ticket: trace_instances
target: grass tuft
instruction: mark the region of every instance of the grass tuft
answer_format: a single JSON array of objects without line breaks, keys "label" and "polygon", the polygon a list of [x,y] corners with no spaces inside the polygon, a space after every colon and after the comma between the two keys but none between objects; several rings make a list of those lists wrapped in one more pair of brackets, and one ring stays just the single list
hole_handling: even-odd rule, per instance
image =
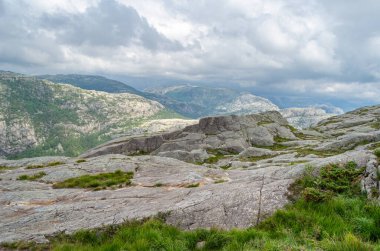
[{"label": "grass tuft", "polygon": [[101,173],[94,175],[85,175],[68,179],[54,184],[53,187],[57,189],[62,188],[89,188],[97,190],[102,189],[120,187],[120,185],[130,185],[134,174],[133,172],[125,172],[118,170],[112,173]]},{"label": "grass tuft", "polygon": [[25,168],[27,169],[36,169],[48,167],[51,167],[65,164],[64,162],[58,161],[54,161],[56,162],[51,162],[45,165],[30,165]]},{"label": "grass tuft", "polygon": [[200,186],[200,183],[194,183],[187,185],[186,188],[195,188]]},{"label": "grass tuft", "polygon": [[41,178],[47,174],[44,172],[39,172],[30,176],[28,175],[22,175],[17,178],[17,180],[26,180],[33,181]]}]

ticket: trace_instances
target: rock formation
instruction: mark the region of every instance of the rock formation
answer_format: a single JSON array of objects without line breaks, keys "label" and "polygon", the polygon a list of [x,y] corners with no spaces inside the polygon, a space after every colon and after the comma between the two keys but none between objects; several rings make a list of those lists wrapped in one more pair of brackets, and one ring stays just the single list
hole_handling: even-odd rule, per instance
[{"label": "rock formation", "polygon": [[[379,186],[377,177],[378,161],[372,150],[380,146],[380,125],[379,120],[380,106],[363,108],[343,115],[327,119],[307,131],[299,131],[289,126],[286,120],[277,112],[268,112],[256,115],[211,117],[201,119],[199,123],[170,133],[136,137],[125,137],[113,140],[89,151],[79,158],[51,157],[17,160],[0,160],[0,216],[0,242],[23,240],[46,241],[46,236],[63,231],[69,233],[84,228],[92,228],[150,216],[165,215],[166,222],[186,229],[217,227],[227,229],[253,226],[272,213],[288,203],[288,186],[303,173],[306,166],[314,166],[316,171],[321,167],[330,163],[342,163],[353,161],[366,169],[362,182],[362,188],[370,197],[379,194]],[[69,188],[53,189],[51,184],[71,178],[84,175],[111,172],[118,170],[134,172],[131,185],[118,188],[95,191],[88,189]],[[17,179],[22,175],[33,175],[42,171],[46,174],[31,181]]]}]

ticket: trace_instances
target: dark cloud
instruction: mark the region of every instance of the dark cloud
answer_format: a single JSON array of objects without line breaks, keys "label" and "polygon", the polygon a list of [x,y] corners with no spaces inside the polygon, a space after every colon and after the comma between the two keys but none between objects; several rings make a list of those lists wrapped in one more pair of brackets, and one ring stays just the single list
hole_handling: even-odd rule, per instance
[{"label": "dark cloud", "polygon": [[134,8],[126,6],[112,0],[102,0],[98,5],[88,8],[84,13],[76,14],[69,13],[57,14],[58,13],[44,15],[41,19],[41,26],[56,33],[58,41],[74,45],[80,45],[85,44],[97,46],[128,46],[136,43],[140,44],[146,48],[152,50],[177,50],[181,47],[179,43],[171,41],[158,33],[156,29],[149,25],[146,19],[140,16]]}]

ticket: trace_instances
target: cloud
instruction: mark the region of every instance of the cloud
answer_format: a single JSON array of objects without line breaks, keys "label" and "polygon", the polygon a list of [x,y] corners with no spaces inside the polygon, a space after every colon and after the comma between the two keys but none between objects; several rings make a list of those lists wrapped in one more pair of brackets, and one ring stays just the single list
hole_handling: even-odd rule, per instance
[{"label": "cloud", "polygon": [[327,96],[345,99],[368,99],[378,103],[378,84],[380,80],[380,38],[378,13],[380,2],[371,0],[360,3],[356,1],[274,0],[211,0],[205,1],[147,0],[143,1],[127,0],[45,0],[25,1],[0,0],[0,67],[32,73],[55,73],[80,72],[101,74],[136,75],[170,77],[208,82],[237,83],[243,86],[253,86],[254,90],[268,90],[278,95],[291,92],[295,95]]},{"label": "cloud", "polygon": [[40,21],[42,27],[55,33],[57,40],[66,44],[77,46],[83,45],[104,46],[108,47],[113,46],[129,46],[133,44],[137,44],[150,50],[173,50],[180,49],[180,44],[172,41],[160,34],[150,25],[144,17],[141,17],[133,7],[126,6],[114,1],[101,0],[96,6],[92,6],[88,8],[82,13],[78,14],[68,13],[53,13],[43,16]]}]

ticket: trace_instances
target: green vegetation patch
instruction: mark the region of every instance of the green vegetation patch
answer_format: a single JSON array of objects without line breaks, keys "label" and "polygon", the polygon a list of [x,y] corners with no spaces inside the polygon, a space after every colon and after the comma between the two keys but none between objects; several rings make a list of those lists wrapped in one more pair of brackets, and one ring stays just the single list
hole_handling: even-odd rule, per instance
[{"label": "green vegetation patch", "polygon": [[207,153],[210,154],[215,155],[208,158],[202,163],[198,163],[198,164],[209,163],[207,164],[212,164],[216,163],[221,159],[225,158],[228,155],[236,155],[236,153],[231,151],[219,149],[206,149]]},{"label": "green vegetation patch", "polygon": [[77,162],[75,163],[83,163],[87,161],[84,159],[79,159],[75,161]]},{"label": "green vegetation patch", "polygon": [[93,175],[85,175],[73,178],[68,179],[54,184],[53,187],[57,189],[62,188],[89,188],[98,190],[101,189],[112,188],[117,186],[121,187],[125,184],[127,186],[131,184],[131,180],[134,174],[133,172],[125,172],[118,170],[112,173],[101,173]]},{"label": "green vegetation patch", "polygon": [[288,142],[293,140],[285,138],[279,136],[275,136],[274,139],[275,142],[277,143]]},{"label": "green vegetation patch", "polygon": [[30,165],[25,168],[27,169],[36,169],[48,167],[51,167],[65,164],[64,162],[58,161],[54,161],[56,162],[51,162],[45,165]]},{"label": "green vegetation patch", "polygon": [[254,147],[268,149],[274,151],[279,151],[286,150],[291,146],[287,146],[279,143],[276,143],[271,146],[265,146],[253,145],[255,144],[251,145]]},{"label": "green vegetation patch", "polygon": [[215,180],[214,183],[214,184],[218,184],[223,183],[228,181],[224,179],[217,179],[219,180]]},{"label": "green vegetation patch", "polygon": [[372,128],[378,130],[380,129],[380,122],[376,122],[370,125],[371,127]]},{"label": "green vegetation patch", "polygon": [[187,185],[186,188],[195,188],[200,186],[200,183],[194,183]]},{"label": "green vegetation patch", "polygon": [[6,170],[11,169],[11,167],[5,166],[0,166],[0,172],[2,170]]},{"label": "green vegetation patch", "polygon": [[308,166],[302,178],[299,179],[291,185],[290,190],[293,194],[290,196],[297,196],[302,195],[306,201],[310,200],[313,201],[324,201],[330,196],[340,194],[344,194],[350,196],[357,196],[361,195],[360,181],[366,167],[359,168],[355,162],[349,162],[344,165],[340,164],[330,164],[320,169],[319,176],[315,176],[313,167]]},{"label": "green vegetation patch", "polygon": [[313,154],[322,157],[327,157],[337,155],[345,152],[344,150],[340,150],[320,151],[308,148],[299,148],[297,149],[296,150],[297,154],[296,157],[305,157],[305,156]]},{"label": "green vegetation patch", "polygon": [[[3,244],[3,247],[18,249],[24,248],[30,250],[35,249],[44,250],[48,249],[55,250],[163,250],[181,251],[198,250],[288,250],[322,250],[333,251],[380,250],[380,209],[379,204],[369,200],[360,192],[359,183],[363,170],[358,168],[355,163],[351,162],[345,165],[329,165],[321,169],[318,176],[312,175],[317,171],[309,167],[304,176],[299,179],[292,188],[297,187],[296,194],[300,195],[295,201],[262,222],[257,226],[246,229],[236,229],[228,231],[216,229],[200,229],[189,231],[182,231],[175,227],[165,224],[162,219],[146,219],[142,221],[136,221],[89,230],[82,230],[70,235],[62,234],[50,238],[50,243],[40,245],[33,243],[17,243]],[[325,193],[329,191],[329,195],[322,199],[310,197],[310,193]]]},{"label": "green vegetation patch", "polygon": [[17,178],[17,180],[26,180],[33,181],[41,178],[47,174],[44,172],[38,172],[38,173],[31,175],[22,175]]},{"label": "green vegetation patch", "polygon": [[376,157],[380,158],[380,148],[378,148],[373,151],[373,152]]}]

